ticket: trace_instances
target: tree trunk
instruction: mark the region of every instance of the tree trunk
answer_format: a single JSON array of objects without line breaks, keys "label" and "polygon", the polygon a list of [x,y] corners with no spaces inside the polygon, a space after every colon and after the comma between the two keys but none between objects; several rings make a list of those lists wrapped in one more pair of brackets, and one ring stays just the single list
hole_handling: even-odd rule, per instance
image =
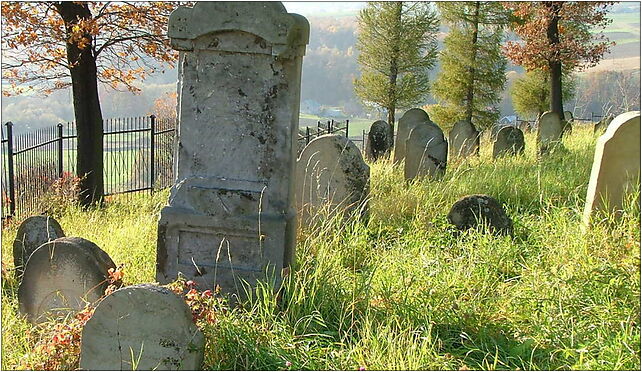
[{"label": "tree trunk", "polygon": [[[562,66],[561,61],[553,58],[549,61],[550,81],[550,110],[557,113],[562,120],[563,118],[562,91]],[[559,12],[562,5],[558,2],[548,2],[546,3],[551,13],[551,17],[547,29],[547,38],[555,51],[557,49],[556,45],[559,44],[559,33],[558,24],[560,19]]]},{"label": "tree trunk", "polygon": [[479,17],[480,3],[478,0],[475,4],[475,11],[473,19],[473,30],[471,50],[472,55],[471,58],[471,63],[469,67],[469,75],[467,91],[466,102],[466,109],[465,118],[468,122],[472,124],[474,92],[475,80],[475,67],[477,51],[477,45],[479,25]]},{"label": "tree trunk", "polygon": [[[81,49],[77,43],[71,42],[66,43],[68,61],[71,75],[74,112],[77,131],[77,160],[76,174],[81,177],[80,186],[80,204],[86,207],[96,202],[101,203],[104,192],[103,171],[103,123],[98,91],[96,59],[94,53],[92,36],[87,33],[82,36],[89,41]],[[92,18],[88,5],[72,2],[56,2],[55,7],[65,23],[68,41],[72,33],[72,27],[81,20],[88,20]]]},{"label": "tree trunk", "polygon": [[388,114],[388,122],[390,127],[389,138],[391,142],[389,145],[391,149],[394,144],[394,131],[395,115],[397,100],[397,95],[396,84],[398,72],[399,43],[401,30],[402,2],[395,2],[396,22],[395,28],[396,30],[395,39],[392,44],[392,54],[390,62],[389,84],[388,89],[388,107],[386,107]]}]

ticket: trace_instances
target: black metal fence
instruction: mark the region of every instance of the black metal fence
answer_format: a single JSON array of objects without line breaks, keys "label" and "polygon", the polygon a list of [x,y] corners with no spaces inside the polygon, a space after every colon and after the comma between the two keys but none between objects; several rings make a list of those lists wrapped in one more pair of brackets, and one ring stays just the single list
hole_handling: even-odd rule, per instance
[{"label": "black metal fence", "polygon": [[[63,180],[76,177],[76,143],[77,135],[75,123],[68,123],[23,134],[13,134],[13,123],[9,122],[2,126],[1,150],[2,156],[2,217],[39,213],[41,198],[53,189],[56,183]],[[152,192],[172,185],[173,179],[172,161],[175,136],[176,120],[172,118],[157,118],[153,116],[107,119],[103,121],[104,191],[105,196],[116,194],[144,191]]]},{"label": "black metal fence", "polygon": [[298,135],[299,148],[301,148],[308,144],[313,139],[322,135],[335,133],[342,132],[347,138],[349,131],[349,120],[346,120],[344,125],[342,127],[342,123],[330,120],[325,124],[318,120],[316,128],[307,126],[303,129],[299,128],[299,137]]}]

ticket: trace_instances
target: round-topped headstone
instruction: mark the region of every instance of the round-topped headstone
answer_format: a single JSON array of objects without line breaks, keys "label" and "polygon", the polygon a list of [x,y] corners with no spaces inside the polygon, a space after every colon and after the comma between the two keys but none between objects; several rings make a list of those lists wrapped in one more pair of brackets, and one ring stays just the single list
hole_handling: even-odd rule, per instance
[{"label": "round-topped headstone", "polygon": [[516,155],[524,152],[525,145],[524,136],[521,130],[516,127],[508,126],[502,128],[497,134],[493,146],[493,158],[495,158],[504,155]]},{"label": "round-topped headstone", "polygon": [[365,153],[366,158],[370,161],[375,161],[378,159],[389,155],[390,149],[392,144],[392,140],[390,137],[390,127],[388,123],[382,120],[378,120],[372,124],[369,130]]},{"label": "round-topped headstone", "polygon": [[450,153],[451,158],[458,157],[466,158],[466,157],[479,154],[480,135],[479,133],[471,122],[466,120],[459,120],[453,127],[449,133],[448,138]]},{"label": "round-topped headstone", "polygon": [[407,153],[406,146],[406,142],[411,132],[416,126],[426,122],[430,122],[430,119],[428,115],[424,110],[418,108],[414,108],[405,112],[403,116],[399,119],[398,124],[397,134],[394,147],[394,163],[398,164],[402,163]]},{"label": "round-topped headstone", "polygon": [[43,244],[61,237],[64,237],[65,235],[59,223],[52,217],[41,215],[36,216],[31,216],[21,223],[18,229],[13,245],[13,252],[14,266],[16,269],[16,274],[19,278],[24,270],[24,265],[31,254],[39,247]]},{"label": "round-topped headstone", "polygon": [[445,173],[448,153],[448,144],[440,127],[430,121],[428,121],[415,126],[412,130],[406,142],[406,154],[404,166],[404,176],[407,181],[426,176],[434,179],[442,177]]},{"label": "round-topped headstone", "polygon": [[185,301],[169,289],[149,284],[142,284],[119,289],[103,299],[96,308],[92,316],[87,322],[82,331],[81,342],[80,369],[87,370],[199,370],[203,361],[204,343],[204,336],[192,321],[192,314]]},{"label": "round-topped headstone", "polygon": [[511,220],[500,203],[495,199],[487,195],[470,195],[462,198],[453,205],[447,217],[448,221],[454,225],[459,230],[466,230],[477,226],[481,224],[486,224],[493,233],[513,235],[513,225]]},{"label": "round-topped headstone", "polygon": [[26,315],[28,320],[33,323],[41,323],[51,317],[64,316],[84,308],[87,303],[92,303],[101,297],[108,285],[108,270],[116,267],[110,257],[95,244],[82,238],[74,237],[63,237],[44,244],[35,250],[28,259],[18,291],[19,309],[21,313]]},{"label": "round-topped headstone", "polygon": [[542,114],[542,116],[538,119],[537,132],[537,139],[539,154],[542,155],[552,152],[556,148],[562,146],[561,142],[563,130],[563,124],[558,114],[554,112],[549,111]]}]

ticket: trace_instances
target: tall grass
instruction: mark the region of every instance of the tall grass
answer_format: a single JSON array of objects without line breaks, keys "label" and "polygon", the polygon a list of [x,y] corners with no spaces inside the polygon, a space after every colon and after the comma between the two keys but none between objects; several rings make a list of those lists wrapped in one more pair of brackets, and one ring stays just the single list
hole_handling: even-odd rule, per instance
[{"label": "tall grass", "polygon": [[[297,262],[284,281],[279,300],[269,286],[259,286],[246,306],[220,311],[216,323],[205,326],[206,342],[205,369],[333,369],[589,369],[640,369],[640,208],[630,202],[621,219],[597,224],[584,233],[581,218],[596,137],[590,128],[578,128],[563,142],[567,150],[537,161],[533,134],[527,134],[527,152],[522,156],[492,160],[488,138],[484,139],[480,158],[467,161],[451,161],[445,177],[439,181],[426,180],[405,184],[402,169],[384,161],[372,164],[369,220],[329,218],[320,225],[298,231]],[[127,284],[154,281],[156,222],[158,210],[167,201],[167,193],[114,200],[105,209],[85,212],[71,208],[58,218],[67,235],[82,236],[100,245],[118,263],[124,263]],[[515,237],[494,236],[481,229],[457,234],[444,217],[458,198],[472,193],[487,193],[504,203],[514,223]],[[17,315],[16,283],[7,274],[2,278],[3,369],[14,369],[24,355],[30,356],[38,335]],[[16,227],[3,230],[3,263],[10,268],[10,247]]]}]

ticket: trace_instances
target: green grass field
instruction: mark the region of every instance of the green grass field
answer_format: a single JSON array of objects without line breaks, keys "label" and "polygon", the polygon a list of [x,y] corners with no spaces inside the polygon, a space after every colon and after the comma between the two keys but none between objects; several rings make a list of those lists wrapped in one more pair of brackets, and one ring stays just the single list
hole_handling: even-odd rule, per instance
[{"label": "green grass field", "polygon": [[[297,263],[285,281],[283,297],[279,303],[270,290],[259,289],[244,308],[217,309],[216,322],[202,325],[207,340],[204,369],[263,370],[313,369],[322,370],[394,370],[403,369],[640,370],[640,210],[629,204],[621,219],[600,222],[587,232],[582,231],[581,218],[596,138],[589,127],[576,128],[564,144],[569,151],[536,161],[534,134],[527,134],[527,152],[522,156],[493,161],[487,137],[482,139],[481,157],[468,162],[450,163],[445,178],[439,181],[424,180],[407,185],[403,179],[403,170],[386,161],[371,164],[370,221],[331,219],[319,227],[298,232]],[[103,209],[84,212],[72,207],[57,217],[68,236],[81,236],[96,243],[124,268],[126,285],[154,281],[157,216],[169,193],[165,192],[154,195],[114,199]],[[43,357],[34,351],[36,343],[50,333],[32,327],[17,315],[17,286],[12,273],[11,244],[16,232],[15,224],[2,231],[2,370],[30,366]],[[457,235],[445,219],[450,207],[458,198],[471,193],[487,193],[503,202],[514,222],[515,237],[495,237],[481,229]]]}]

